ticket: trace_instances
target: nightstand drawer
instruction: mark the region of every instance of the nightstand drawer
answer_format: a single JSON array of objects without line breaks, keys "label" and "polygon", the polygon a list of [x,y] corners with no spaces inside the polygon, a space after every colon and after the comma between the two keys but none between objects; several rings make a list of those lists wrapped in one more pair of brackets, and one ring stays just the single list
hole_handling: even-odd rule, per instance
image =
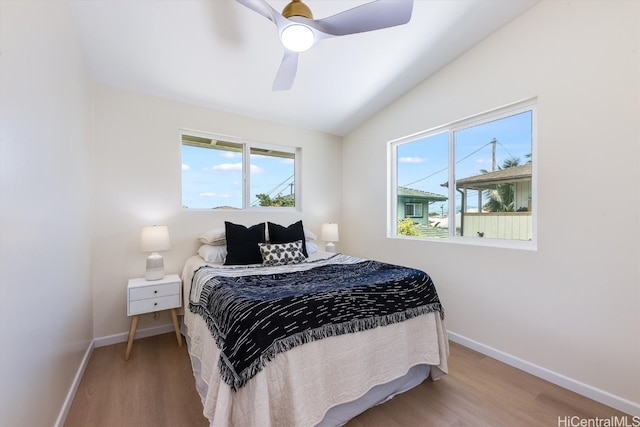
[{"label": "nightstand drawer", "polygon": [[179,293],[174,295],[164,296],[153,298],[131,301],[129,307],[129,315],[133,315],[158,311],[179,307],[180,305],[180,297]]},{"label": "nightstand drawer", "polygon": [[141,300],[174,295],[180,295],[180,282],[175,283],[161,284],[131,288],[129,291],[129,301],[132,303],[137,300]]}]

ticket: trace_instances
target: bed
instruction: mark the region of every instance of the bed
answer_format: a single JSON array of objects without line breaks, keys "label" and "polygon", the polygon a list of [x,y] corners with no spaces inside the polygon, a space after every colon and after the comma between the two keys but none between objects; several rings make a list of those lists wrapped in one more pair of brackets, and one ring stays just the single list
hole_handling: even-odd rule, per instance
[{"label": "bed", "polygon": [[[428,302],[413,302],[411,307],[402,307],[401,314],[395,314],[396,308],[387,308],[388,312],[377,315],[355,315],[354,320],[322,322],[324,317],[334,319],[353,315],[354,307],[365,307],[361,285],[370,270],[391,279],[405,268],[374,261],[314,250],[292,263],[224,265],[198,255],[188,258],[182,273],[184,306],[183,332],[186,338],[197,389],[203,403],[203,413],[213,426],[339,426],[367,409],[414,387],[430,377],[435,381],[447,372],[448,345],[443,311],[434,288],[418,287],[420,291],[389,290],[380,286],[365,292],[372,305],[384,305],[395,299],[399,305],[427,294]],[[338,301],[331,289],[338,279],[351,284]],[[304,312],[309,307],[305,321],[289,322],[294,313]],[[258,313],[268,313],[263,319],[247,318]],[[287,306],[276,305],[287,299]]]}]

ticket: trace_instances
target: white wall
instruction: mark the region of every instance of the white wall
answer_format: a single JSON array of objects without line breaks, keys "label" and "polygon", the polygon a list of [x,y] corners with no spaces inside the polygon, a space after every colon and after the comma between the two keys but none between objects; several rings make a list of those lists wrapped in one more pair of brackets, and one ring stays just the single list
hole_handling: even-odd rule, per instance
[{"label": "white wall", "polygon": [[29,2],[1,1],[0,6],[0,82],[1,211],[0,220],[0,376],[1,380],[0,425],[15,427],[50,426],[54,424],[84,356],[92,341],[92,307],[89,266],[90,256],[90,190],[88,126],[88,90],[87,75],[67,2],[33,1]]},{"label": "white wall", "polygon": [[[421,267],[433,275],[446,308],[448,326],[454,332],[629,401],[640,402],[640,199],[640,95],[638,58],[640,9],[638,2],[544,2],[466,54],[344,139],[344,148],[336,137],[271,124],[94,84],[90,91],[67,2],[31,1],[1,1],[0,175],[0,367],[1,387],[0,425],[23,426],[53,425],[91,338],[127,332],[125,287],[127,279],[144,274],[144,256],[138,249],[140,227],[155,223],[169,224],[173,246],[165,255],[167,271],[179,272],[185,259],[198,248],[194,236],[227,220],[249,225],[266,219],[285,224],[301,219],[316,233],[324,220],[341,222],[340,251]],[[386,141],[530,96],[539,96],[539,250],[530,252],[386,239],[386,225]],[[183,212],[180,207],[180,144],[177,130],[183,127],[303,147],[303,213]],[[168,323],[169,319],[145,316],[139,328]],[[568,193],[562,183],[583,182]],[[89,118],[93,118],[91,145],[88,141]]]},{"label": "white wall", "polygon": [[[545,1],[456,60],[345,138],[343,152],[343,249],[354,254],[420,267],[432,274],[447,312],[447,325],[452,332],[627,401],[640,413],[640,224],[640,83],[639,44],[640,2],[567,2]],[[538,152],[534,160],[538,165],[538,250],[533,252],[386,238],[386,169],[387,141],[533,96],[538,96]],[[361,216],[364,205],[370,214]]]},{"label": "white wall", "polygon": [[[341,140],[334,136],[276,125],[232,114],[224,113],[96,84],[94,88],[94,159],[93,166],[95,185],[92,278],[94,289],[94,336],[98,338],[128,332],[129,320],[126,315],[126,286],[128,278],[144,276],[146,255],[139,252],[140,227],[155,224],[168,224],[172,246],[171,250],[163,253],[167,272],[181,273],[184,261],[198,250],[196,236],[214,227],[223,226],[225,220],[247,225],[267,220],[286,225],[301,219],[306,227],[319,234],[321,222],[340,221],[341,203]],[[179,134],[181,128],[234,136],[258,141],[302,148],[302,212],[280,213],[219,211],[184,211],[181,207],[181,145]],[[168,315],[164,312],[157,321],[149,314],[140,319],[139,330],[171,323]]]}]

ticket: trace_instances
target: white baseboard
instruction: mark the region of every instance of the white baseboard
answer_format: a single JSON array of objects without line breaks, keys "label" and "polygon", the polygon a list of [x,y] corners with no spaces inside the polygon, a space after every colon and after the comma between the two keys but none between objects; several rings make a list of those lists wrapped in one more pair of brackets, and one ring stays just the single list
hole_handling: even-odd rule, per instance
[{"label": "white baseboard", "polygon": [[[128,332],[93,339],[87,349],[63,404],[54,427],[63,427],[80,383],[92,354],[94,349],[100,347],[128,341]],[[143,329],[136,331],[135,339],[157,335],[169,332],[174,332],[174,328],[173,324],[167,324],[149,328]]]},{"label": "white baseboard", "polygon": [[[135,339],[143,338],[175,331],[172,323],[143,329],[136,330]],[[128,332],[125,332],[104,337],[96,338],[94,340],[96,348],[128,341]]]},{"label": "white baseboard", "polygon": [[472,349],[521,370],[596,401],[630,415],[640,417],[640,404],[620,397],[594,387],[524,360],[465,337],[454,332],[448,331],[450,340],[464,346]]},{"label": "white baseboard", "polygon": [[95,347],[95,340],[92,340],[89,345],[86,351],[66,397],[55,424],[55,427],[63,427],[67,416],[86,368]]}]

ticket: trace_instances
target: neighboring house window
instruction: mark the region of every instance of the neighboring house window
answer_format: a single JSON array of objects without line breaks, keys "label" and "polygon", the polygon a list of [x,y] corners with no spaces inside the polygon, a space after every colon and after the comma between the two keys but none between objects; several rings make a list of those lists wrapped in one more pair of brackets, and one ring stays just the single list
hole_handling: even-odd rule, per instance
[{"label": "neighboring house window", "polygon": [[182,208],[193,209],[233,209],[272,208],[293,209],[299,207],[299,190],[296,176],[300,176],[298,148],[277,146],[241,140],[234,138],[183,130],[181,134],[182,150]]},{"label": "neighboring house window", "polygon": [[406,203],[405,204],[405,217],[423,217],[423,209],[422,211],[423,206],[422,203],[414,203],[408,202]]},{"label": "neighboring house window", "polygon": [[[391,198],[389,202],[390,237],[412,237],[476,243],[485,245],[535,247],[536,210],[535,206],[536,170],[534,161],[535,141],[535,101],[529,100],[390,142]],[[425,209],[417,215],[415,204],[418,200]],[[415,221],[415,216],[424,216],[424,221]]]}]

